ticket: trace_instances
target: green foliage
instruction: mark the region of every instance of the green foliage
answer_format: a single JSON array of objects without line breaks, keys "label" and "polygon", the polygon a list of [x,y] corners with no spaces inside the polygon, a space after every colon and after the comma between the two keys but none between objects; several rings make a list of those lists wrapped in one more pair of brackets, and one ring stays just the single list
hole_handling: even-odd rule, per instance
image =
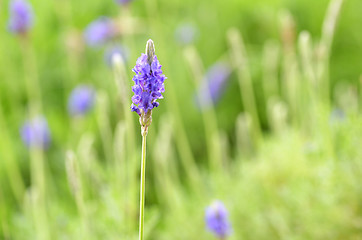
[{"label": "green foliage", "polygon": [[[0,31],[0,130],[0,239],[137,239],[139,204],[139,174],[141,154],[141,138],[137,115],[129,112],[131,89],[132,68],[149,38],[154,39],[157,55],[167,76],[165,97],[153,114],[153,122],[149,129],[147,151],[145,239],[213,239],[204,224],[204,209],[215,199],[221,199],[228,208],[233,229],[231,239],[360,239],[362,235],[362,190],[360,184],[362,177],[362,151],[360,147],[362,130],[360,82],[361,78],[362,33],[359,24],[362,20],[360,0],[344,0],[338,15],[327,21],[329,1],[337,4],[340,0],[306,1],[257,0],[251,1],[193,1],[137,0],[119,8],[113,1],[53,1],[33,0],[35,26],[26,38],[12,35],[7,31]],[[113,17],[122,33],[112,43],[121,43],[129,48],[129,59],[124,65],[120,75],[104,63],[104,47],[92,49],[85,45],[82,32],[90,22],[102,15]],[[195,103],[195,93],[206,70],[219,60],[228,62],[233,70],[224,94],[213,108],[199,110]],[[19,129],[26,118],[35,112],[46,115],[52,135],[51,148],[44,152],[28,149],[22,144]],[[67,111],[67,103],[71,90],[79,83],[89,83],[97,89],[96,108],[83,118],[72,118]],[[180,46],[174,36],[175,30],[181,23],[194,23],[198,30],[198,37],[192,45]],[[0,28],[6,29],[8,2],[1,1]],[[324,26],[336,19],[337,23],[331,36],[325,33]],[[123,89],[116,84],[118,80],[123,82],[127,97],[124,102]],[[336,110],[343,112],[335,115]]]}]

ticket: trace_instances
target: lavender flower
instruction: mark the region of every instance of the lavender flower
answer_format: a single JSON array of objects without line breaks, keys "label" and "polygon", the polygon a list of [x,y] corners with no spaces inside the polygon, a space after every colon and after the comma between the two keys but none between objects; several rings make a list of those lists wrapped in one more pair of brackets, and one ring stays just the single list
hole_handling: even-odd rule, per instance
[{"label": "lavender flower", "polygon": [[111,38],[112,38],[114,34],[112,21],[109,18],[105,17],[101,17],[89,24],[85,30],[84,35],[85,40],[88,45],[93,47],[102,45],[103,44]]},{"label": "lavender flower", "polygon": [[19,34],[24,34],[32,27],[33,23],[33,12],[31,6],[27,1],[21,0],[14,0],[10,2],[10,17],[8,23],[8,27],[11,32]]},{"label": "lavender flower", "polygon": [[68,109],[69,113],[73,116],[86,114],[93,106],[94,105],[95,91],[91,86],[85,85],[78,85],[72,92],[69,98],[68,105]]},{"label": "lavender flower", "polygon": [[148,40],[146,50],[147,54],[143,54],[139,57],[133,70],[136,73],[132,80],[136,83],[132,88],[134,95],[132,98],[132,102],[131,109],[137,113],[141,117],[146,115],[151,114],[151,110],[159,105],[156,99],[163,99],[162,93],[165,91],[164,86],[164,81],[166,78],[162,73],[161,66],[154,52],[154,46],[152,40]]},{"label": "lavender flower", "polygon": [[46,119],[42,116],[37,116],[27,121],[26,120],[20,131],[22,140],[26,146],[30,148],[33,147],[43,149],[47,149],[50,143],[50,133]]},{"label": "lavender flower", "polygon": [[334,108],[331,113],[330,116],[329,120],[330,124],[343,122],[346,118],[346,114],[345,113],[342,109],[338,108]]},{"label": "lavender flower", "polygon": [[230,234],[231,230],[231,226],[228,219],[228,214],[227,210],[224,205],[221,201],[214,201],[206,210],[205,219],[207,228],[217,236],[223,239]]},{"label": "lavender flower", "polygon": [[133,0],[115,0],[116,3],[123,5],[125,5],[132,1]]},{"label": "lavender flower", "polygon": [[182,45],[187,45],[193,43],[196,38],[198,34],[198,30],[197,29],[194,25],[187,23],[186,24],[182,24],[178,26],[175,32],[175,37],[176,41]]},{"label": "lavender flower", "polygon": [[162,93],[165,91],[164,86],[164,81],[166,78],[162,73],[161,66],[155,54],[155,49],[153,41],[149,39],[146,45],[146,54],[143,54],[139,57],[133,70],[136,73],[132,80],[136,83],[132,88],[134,95],[132,98],[132,102],[131,109],[137,113],[140,116],[139,121],[141,126],[142,144],[141,176],[140,187],[140,203],[139,226],[139,240],[144,240],[144,217],[145,211],[144,207],[145,201],[145,186],[146,164],[146,139],[148,131],[148,127],[150,126],[152,119],[152,109],[160,104],[156,100],[163,98]]},{"label": "lavender flower", "polygon": [[125,47],[121,45],[111,45],[113,46],[109,47],[105,50],[104,57],[105,61],[108,66],[112,66],[113,64],[113,57],[115,54],[119,54],[122,58],[125,63],[127,61],[129,56],[129,52],[128,48]]},{"label": "lavender flower", "polygon": [[226,83],[229,78],[231,73],[231,69],[226,63],[222,62],[218,62],[209,68],[197,94],[197,100],[199,107],[204,108],[210,107],[211,105],[216,103],[222,95],[225,89]]}]

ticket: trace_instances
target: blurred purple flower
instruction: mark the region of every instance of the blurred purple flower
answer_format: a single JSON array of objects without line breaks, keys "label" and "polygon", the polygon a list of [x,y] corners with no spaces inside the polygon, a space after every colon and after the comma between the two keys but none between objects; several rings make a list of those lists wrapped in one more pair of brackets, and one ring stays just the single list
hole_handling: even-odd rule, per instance
[{"label": "blurred purple flower", "polygon": [[220,201],[214,201],[210,206],[206,208],[205,219],[206,225],[209,231],[213,232],[216,236],[222,238],[222,239],[229,235],[231,232],[231,226],[229,222],[227,209],[225,208],[224,204]]},{"label": "blurred purple flower", "polygon": [[116,3],[123,5],[125,5],[132,1],[133,0],[115,0]]},{"label": "blurred purple flower", "polygon": [[12,0],[10,3],[10,10],[9,8],[10,13],[10,17],[8,23],[8,27],[11,32],[19,34],[24,34],[32,27],[33,23],[33,17],[34,19],[32,8],[30,4],[26,1],[22,0]]},{"label": "blurred purple flower", "polygon": [[110,19],[106,17],[101,17],[89,24],[85,30],[84,35],[85,40],[88,45],[94,47],[102,45],[106,42],[111,38],[113,37],[113,25],[111,19]]},{"label": "blurred purple flower", "polygon": [[51,140],[50,135],[50,133],[46,119],[42,116],[37,116],[27,121],[26,120],[20,131],[22,140],[27,147],[31,148],[33,147],[43,149],[47,149],[49,145]]},{"label": "blurred purple flower", "polygon": [[185,45],[193,43],[197,37],[198,33],[198,32],[197,28],[193,25],[189,23],[184,23],[186,24],[180,24],[177,28],[175,32],[175,38],[177,42],[183,45]]},{"label": "blurred purple flower", "polygon": [[227,63],[223,62],[218,62],[209,68],[201,85],[198,91],[197,96],[197,103],[200,108],[207,108],[216,103],[224,92],[227,82],[231,74],[231,69]]},{"label": "blurred purple flower", "polygon": [[72,91],[68,101],[68,110],[71,115],[74,116],[84,115],[93,107],[95,98],[95,91],[91,86],[85,85],[79,85]]},{"label": "blurred purple flower", "polygon": [[346,120],[346,115],[344,111],[342,109],[338,108],[334,108],[331,112],[329,120],[330,124],[339,123],[340,123]]},{"label": "blurred purple flower", "polygon": [[[158,107],[159,103],[155,101],[163,98],[162,93],[165,91],[164,86],[164,80],[167,78],[162,73],[161,66],[155,54],[150,65],[147,54],[142,54],[138,59],[134,68],[133,69],[134,74],[133,80],[135,84],[132,88],[134,95],[132,98],[132,102],[131,109],[141,116],[142,112],[146,114],[155,107]],[[152,40],[148,40],[148,44],[153,44]]]},{"label": "blurred purple flower", "polygon": [[113,64],[113,57],[115,54],[119,54],[122,58],[124,62],[128,62],[127,61],[129,57],[129,49],[121,45],[112,45],[105,50],[104,56],[106,64],[111,67]]}]

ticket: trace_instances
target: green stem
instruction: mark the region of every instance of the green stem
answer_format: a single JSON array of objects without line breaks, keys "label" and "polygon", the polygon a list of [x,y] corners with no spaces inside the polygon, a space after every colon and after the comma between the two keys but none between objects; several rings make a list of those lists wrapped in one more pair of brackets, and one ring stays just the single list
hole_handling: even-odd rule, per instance
[{"label": "green stem", "polygon": [[239,86],[241,94],[241,99],[244,106],[246,112],[247,112],[251,115],[252,119],[253,137],[254,141],[258,141],[262,136],[260,121],[257,109],[257,104],[255,99],[253,83],[250,71],[250,66],[248,62],[248,58],[244,42],[239,30],[233,28],[228,31],[228,34],[227,34],[231,50],[231,59],[234,64],[236,69],[239,82]]},{"label": "green stem", "polygon": [[[204,124],[205,130],[205,134],[208,151],[208,157],[210,161],[210,169],[218,171],[216,170],[222,169],[222,153],[221,149],[220,138],[217,123],[217,115],[214,108],[211,103],[211,106],[206,109],[202,109],[202,116]],[[202,61],[197,51],[194,46],[190,46],[184,50],[185,57],[188,62],[194,77],[195,88],[198,88],[198,86],[202,81],[204,77],[204,70],[203,66]],[[206,91],[205,93],[208,100],[211,101],[211,97],[210,92]]]},{"label": "green stem", "polygon": [[144,230],[144,212],[145,192],[145,180],[146,160],[146,140],[147,132],[143,131],[142,132],[142,155],[141,170],[141,174],[140,193],[140,206],[139,225],[139,240],[143,240]]}]

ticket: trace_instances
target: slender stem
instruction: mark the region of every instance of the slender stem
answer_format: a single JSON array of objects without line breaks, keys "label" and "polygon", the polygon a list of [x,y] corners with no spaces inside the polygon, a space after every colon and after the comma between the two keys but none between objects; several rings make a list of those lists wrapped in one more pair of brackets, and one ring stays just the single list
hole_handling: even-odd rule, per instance
[{"label": "slender stem", "polygon": [[254,141],[261,139],[262,135],[259,116],[258,114],[254,91],[253,82],[251,76],[250,70],[250,66],[248,62],[248,58],[244,42],[239,30],[233,28],[228,31],[228,38],[231,49],[231,59],[234,64],[236,69],[239,82],[239,86],[241,93],[241,99],[244,105],[245,111],[249,113],[252,117],[253,137]]},{"label": "slender stem", "polygon": [[144,212],[145,192],[145,180],[146,160],[146,140],[147,132],[142,131],[142,153],[141,172],[140,192],[140,206],[139,225],[139,240],[143,240],[144,230]]},{"label": "slender stem", "polygon": [[[213,170],[217,170],[222,169],[222,153],[220,141],[220,137],[217,124],[217,115],[214,107],[211,103],[211,106],[207,109],[202,109],[202,116],[204,124],[205,130],[205,134],[208,151],[208,155],[210,162],[210,168]],[[202,61],[194,45],[189,47],[184,50],[184,55],[190,66],[192,72],[195,79],[195,88],[199,87],[198,85],[203,81],[204,75],[204,70],[203,66]],[[206,99],[211,102],[211,96],[209,91],[205,91]],[[203,101],[200,95],[200,102]]]}]

